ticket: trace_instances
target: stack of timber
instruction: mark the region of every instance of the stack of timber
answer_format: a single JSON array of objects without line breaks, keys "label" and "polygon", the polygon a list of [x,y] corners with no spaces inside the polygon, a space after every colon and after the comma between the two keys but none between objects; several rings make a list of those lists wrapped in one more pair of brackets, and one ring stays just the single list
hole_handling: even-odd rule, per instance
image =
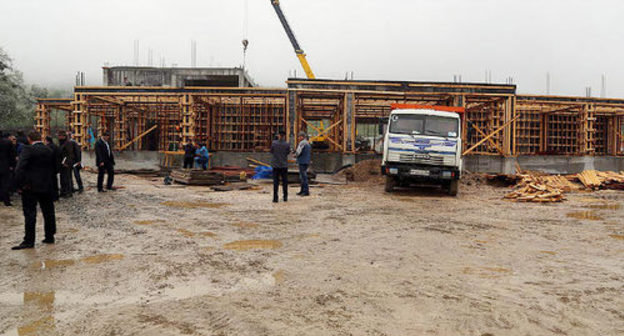
[{"label": "stack of timber", "polygon": [[[505,198],[518,201],[531,202],[558,202],[564,200],[564,193],[583,191],[592,191],[606,189],[624,190],[624,171],[619,173],[613,172],[604,172],[593,170],[586,170],[581,173],[566,176],[556,175],[544,175],[541,173],[526,172],[525,174],[517,175],[518,181],[512,192],[505,196]],[[510,180],[513,178],[504,174],[505,178]]]},{"label": "stack of timber", "polygon": [[235,166],[225,166],[223,167],[214,167],[210,169],[210,171],[223,174],[225,177],[225,182],[245,182],[248,178],[252,178],[255,174],[255,170],[250,168],[246,168]]},{"label": "stack of timber", "polygon": [[549,202],[562,202],[565,198],[563,192],[565,190],[571,190],[572,187],[567,179],[561,176],[540,176],[528,174],[526,175],[521,175],[521,179],[512,192],[505,196],[506,199],[510,199],[522,202],[538,202],[542,203]]},{"label": "stack of timber", "polygon": [[624,171],[619,173],[613,172],[604,172],[593,170],[588,170],[576,175],[576,178],[582,183],[584,187],[591,190],[606,189],[613,189],[624,190]]},{"label": "stack of timber", "polygon": [[224,184],[225,180],[224,174],[216,172],[207,171],[196,169],[189,170],[181,169],[176,169],[171,171],[170,176],[175,182],[188,185],[205,186],[209,186],[220,185]]}]

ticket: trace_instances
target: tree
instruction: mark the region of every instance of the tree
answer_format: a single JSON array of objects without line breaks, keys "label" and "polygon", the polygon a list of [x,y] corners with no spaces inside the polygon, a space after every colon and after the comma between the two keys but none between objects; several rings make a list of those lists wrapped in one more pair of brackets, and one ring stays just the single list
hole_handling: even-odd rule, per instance
[{"label": "tree", "polygon": [[34,123],[34,108],[36,102],[31,92],[33,88],[27,89],[24,83],[22,73],[13,68],[11,57],[0,47],[0,129],[21,128],[32,127]]}]

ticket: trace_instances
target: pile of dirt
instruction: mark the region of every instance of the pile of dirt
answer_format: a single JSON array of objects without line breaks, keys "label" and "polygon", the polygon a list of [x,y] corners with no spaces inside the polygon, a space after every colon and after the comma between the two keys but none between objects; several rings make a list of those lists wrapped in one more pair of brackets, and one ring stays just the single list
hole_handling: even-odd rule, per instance
[{"label": "pile of dirt", "polygon": [[377,180],[381,179],[381,160],[375,159],[366,160],[359,162],[352,166],[339,172],[338,174],[345,176],[348,181],[361,182],[365,182],[373,180]]}]

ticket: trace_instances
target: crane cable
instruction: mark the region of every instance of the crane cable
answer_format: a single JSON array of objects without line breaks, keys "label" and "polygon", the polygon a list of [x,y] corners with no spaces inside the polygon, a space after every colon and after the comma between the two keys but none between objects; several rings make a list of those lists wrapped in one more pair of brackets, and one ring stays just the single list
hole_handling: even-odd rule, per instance
[{"label": "crane cable", "polygon": [[246,52],[249,44],[248,35],[248,0],[244,0],[244,8],[243,29],[243,37],[242,41],[243,49],[243,69],[245,69],[246,63]]}]

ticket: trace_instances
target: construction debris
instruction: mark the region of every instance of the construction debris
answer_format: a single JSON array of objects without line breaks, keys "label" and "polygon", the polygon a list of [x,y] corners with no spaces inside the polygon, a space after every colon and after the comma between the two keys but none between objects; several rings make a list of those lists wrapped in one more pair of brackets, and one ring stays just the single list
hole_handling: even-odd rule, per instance
[{"label": "construction debris", "polygon": [[578,180],[588,189],[594,190],[601,189],[615,189],[624,190],[624,171],[620,172],[619,174],[614,172],[602,172],[594,170],[589,170],[581,173],[577,175]]},{"label": "construction debris", "polygon": [[171,177],[175,182],[188,185],[205,186],[221,185],[225,183],[225,178],[224,174],[216,172],[200,170],[196,169],[189,170],[181,169],[174,169],[170,174]]},{"label": "construction debris", "polygon": [[505,196],[505,198],[523,202],[560,202],[564,200],[563,189],[564,187],[560,180],[561,176],[545,176],[523,175],[521,180],[516,186],[514,191]]},{"label": "construction debris", "polygon": [[[506,199],[527,202],[559,202],[565,199],[564,193],[583,191],[590,191],[602,189],[615,189],[624,190],[624,172],[602,172],[594,170],[587,170],[577,174],[564,176],[558,175],[544,175],[540,173],[535,173],[529,172],[519,175],[504,175],[504,180],[509,181],[514,179],[518,181],[512,192],[505,196]],[[496,176],[487,176],[490,180],[503,178]]]}]

